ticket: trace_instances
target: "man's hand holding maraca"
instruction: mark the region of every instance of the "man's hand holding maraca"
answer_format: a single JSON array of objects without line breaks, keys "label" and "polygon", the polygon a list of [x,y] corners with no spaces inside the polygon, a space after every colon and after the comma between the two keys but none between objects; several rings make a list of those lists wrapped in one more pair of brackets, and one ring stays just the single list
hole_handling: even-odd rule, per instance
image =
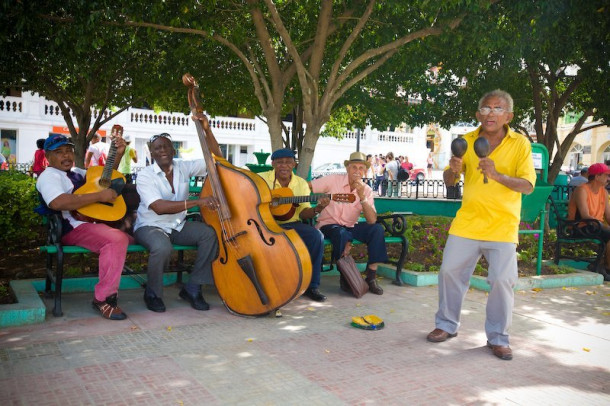
[{"label": "man's hand holding maraca", "polygon": [[449,168],[443,172],[443,177],[444,181],[447,185],[451,185],[455,184],[459,181],[462,170],[462,157],[465,153],[468,147],[466,140],[460,137],[458,137],[452,141],[451,146],[451,150],[453,155],[449,162]]}]

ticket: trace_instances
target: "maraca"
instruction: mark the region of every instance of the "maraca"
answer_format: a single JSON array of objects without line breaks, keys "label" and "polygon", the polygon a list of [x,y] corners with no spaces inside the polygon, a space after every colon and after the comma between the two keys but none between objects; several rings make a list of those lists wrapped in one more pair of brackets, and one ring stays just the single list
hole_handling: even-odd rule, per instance
[{"label": "maraca", "polygon": [[[460,137],[458,137],[451,142],[451,148],[452,154],[456,157],[460,158],[466,153],[468,146],[467,142],[464,138]],[[456,177],[459,176],[459,173],[455,173]]]},{"label": "maraca", "polygon": [[[488,141],[485,137],[479,137],[475,140],[474,145],[474,150],[476,154],[479,158],[484,158],[488,156],[490,149],[490,145]],[[486,175],[484,173],[484,183],[488,183],[488,179]]]}]

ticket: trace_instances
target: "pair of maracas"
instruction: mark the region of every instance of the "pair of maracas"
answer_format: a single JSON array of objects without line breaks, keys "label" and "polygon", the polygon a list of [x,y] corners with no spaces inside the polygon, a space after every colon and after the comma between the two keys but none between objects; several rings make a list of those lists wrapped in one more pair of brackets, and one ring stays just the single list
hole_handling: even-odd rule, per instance
[{"label": "pair of maracas", "polygon": [[[476,154],[479,158],[483,158],[487,157],[490,151],[490,145],[487,139],[483,137],[478,137],[475,141],[473,146]],[[466,153],[468,146],[467,141],[460,136],[452,141],[451,146],[451,150],[453,155],[460,158]],[[488,183],[488,178],[484,173],[484,183]]]}]

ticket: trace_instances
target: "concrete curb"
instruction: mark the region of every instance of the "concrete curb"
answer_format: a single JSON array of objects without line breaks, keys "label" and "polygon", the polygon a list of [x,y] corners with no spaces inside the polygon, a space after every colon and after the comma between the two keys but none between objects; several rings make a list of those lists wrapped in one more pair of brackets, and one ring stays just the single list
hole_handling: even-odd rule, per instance
[{"label": "concrete curb", "polygon": [[[0,305],[0,328],[41,323],[45,321],[46,313],[46,307],[39,295],[45,291],[45,279],[32,279],[28,280],[21,280],[11,281],[10,285],[16,297],[17,303],[4,305]],[[81,278],[64,279],[62,286],[62,293],[93,292],[94,287],[98,280],[98,277],[85,277]],[[119,289],[137,289],[143,287],[132,276],[121,276],[121,281]],[[171,272],[164,275],[163,283],[167,286],[176,282],[177,278],[177,273]],[[183,279],[188,280],[188,274],[185,274]],[[146,276],[142,275],[143,280],[146,280]]]},{"label": "concrete curb", "polygon": [[[35,280],[25,280],[11,281],[10,285],[16,295],[17,303],[6,305],[0,305],[0,328],[40,323],[45,322],[46,308],[39,295],[45,288],[45,279],[39,279]],[[546,289],[581,286],[591,286],[603,284],[603,276],[592,272],[580,270],[574,273],[562,275],[538,276],[520,278],[514,290],[529,290],[535,288]],[[418,272],[403,270],[401,274],[401,280],[407,284],[415,287],[438,285],[438,274],[429,272]],[[84,278],[64,279],[62,293],[92,292],[98,277],[86,277]],[[120,289],[136,289],[141,288],[140,283],[130,276],[122,276],[121,280]],[[470,286],[478,290],[489,291],[489,286],[484,277],[473,276],[470,281]],[[395,276],[396,268],[388,265],[378,267],[378,275],[393,280]],[[164,285],[171,285],[177,281],[177,274],[171,272],[164,275]],[[338,275],[337,269],[323,273],[326,275]],[[366,269],[366,264],[358,263],[358,268],[362,271]],[[142,279],[146,281],[146,275],[141,275]],[[184,280],[188,280],[187,274]]]},{"label": "concrete curb", "polygon": [[0,328],[7,327],[39,323],[45,321],[46,308],[32,282],[32,280],[19,280],[10,282],[10,286],[14,293],[17,299],[17,303],[4,305],[0,305]]},{"label": "concrete curb", "polygon": [[[604,284],[603,276],[600,274],[582,270],[577,270],[576,272],[568,274],[554,275],[546,275],[526,277],[519,278],[514,290],[529,290],[534,288],[547,289],[567,287],[586,286],[592,286]],[[401,278],[402,282],[416,287],[438,285],[438,273],[432,272],[417,272],[406,270],[401,271]],[[473,275],[470,280],[470,287],[488,292],[490,289],[485,277]],[[378,274],[391,279],[395,279],[395,268],[390,268],[382,265],[378,271]]]}]

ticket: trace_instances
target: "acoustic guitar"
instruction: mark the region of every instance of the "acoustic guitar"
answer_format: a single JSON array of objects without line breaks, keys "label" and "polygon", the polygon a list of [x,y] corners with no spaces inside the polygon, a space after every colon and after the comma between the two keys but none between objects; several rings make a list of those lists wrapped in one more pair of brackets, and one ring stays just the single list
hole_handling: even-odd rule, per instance
[{"label": "acoustic guitar", "polygon": [[270,203],[270,209],[272,214],[276,220],[283,221],[289,220],[294,214],[297,208],[300,203],[317,201],[321,198],[326,197],[336,202],[343,203],[353,203],[355,200],[355,196],[353,193],[335,194],[316,193],[304,196],[293,196],[293,192],[289,187],[284,187],[271,190],[272,199]]},{"label": "acoustic guitar", "polygon": [[117,148],[113,140],[111,144],[106,162],[104,166],[94,166],[89,168],[86,173],[85,184],[75,191],[74,194],[84,194],[98,192],[111,187],[116,190],[118,195],[114,202],[99,202],[84,206],[76,210],[81,215],[94,221],[102,221],[111,222],[120,220],[126,215],[126,204],[120,192],[125,184],[126,180],[123,174],[113,169]]}]

